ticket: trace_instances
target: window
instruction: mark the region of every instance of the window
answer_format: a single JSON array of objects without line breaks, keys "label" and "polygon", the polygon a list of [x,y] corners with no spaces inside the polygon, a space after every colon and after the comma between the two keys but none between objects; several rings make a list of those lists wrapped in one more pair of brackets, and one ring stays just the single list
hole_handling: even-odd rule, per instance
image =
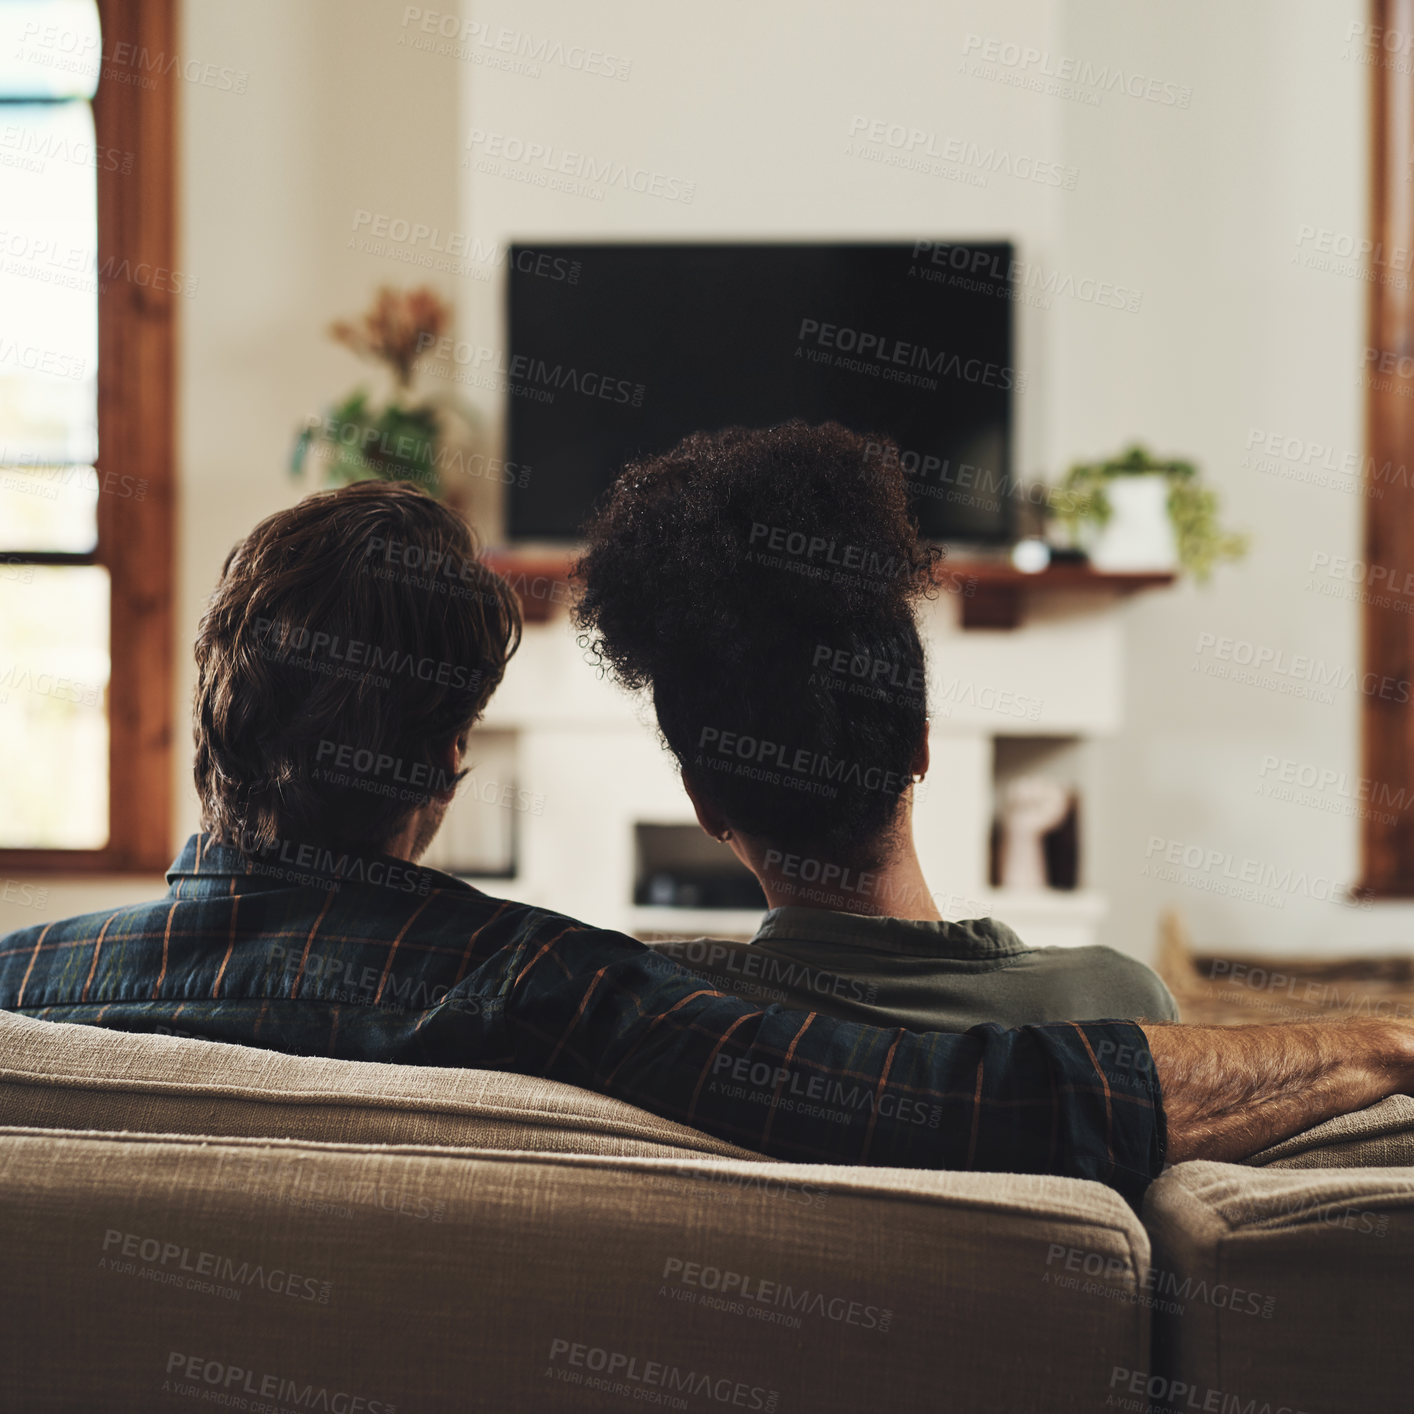
[{"label": "window", "polygon": [[173,53],[173,0],[0,0],[0,568],[0,847],[8,869],[161,869],[170,859],[172,282],[152,275],[172,268],[172,78],[109,56]]}]

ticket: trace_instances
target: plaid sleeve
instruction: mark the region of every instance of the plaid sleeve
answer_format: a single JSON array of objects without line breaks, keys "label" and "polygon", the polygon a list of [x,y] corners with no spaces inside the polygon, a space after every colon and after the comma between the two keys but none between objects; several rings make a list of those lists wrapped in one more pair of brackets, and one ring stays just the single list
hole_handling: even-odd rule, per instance
[{"label": "plaid sleeve", "polygon": [[923,1168],[1048,1173],[1099,1180],[1135,1201],[1163,1166],[1164,1122],[1159,1089],[1143,1032],[1130,1022],[1037,1025],[1008,1030],[985,1024],[962,1035],[875,1028],[773,1006],[759,1008],[713,989],[699,977],[626,937],[570,926],[527,944],[506,989],[505,1019],[516,1068],[595,1089],[764,1154],[788,1160]]}]

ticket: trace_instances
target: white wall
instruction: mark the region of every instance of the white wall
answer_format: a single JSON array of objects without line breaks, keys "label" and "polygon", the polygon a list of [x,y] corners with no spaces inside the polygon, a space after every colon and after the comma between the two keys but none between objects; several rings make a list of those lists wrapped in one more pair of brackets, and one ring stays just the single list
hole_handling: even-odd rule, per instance
[{"label": "white wall", "polygon": [[[505,0],[463,0],[463,18],[481,33],[594,47],[630,61],[629,78],[621,82],[544,65],[538,79],[464,65],[462,142],[472,160],[490,155],[491,136],[654,172],[694,187],[690,203],[599,184],[604,199],[550,190],[511,176],[467,171],[462,191],[462,223],[486,243],[513,238],[888,238],[939,233],[978,238],[1018,237],[1029,248],[1049,255],[1060,240],[1066,195],[1053,187],[995,175],[984,190],[916,172],[900,172],[846,153],[856,119],[901,123],[935,134],[940,150],[950,136],[1056,161],[1063,136],[1048,109],[1007,101],[984,86],[979,96],[954,78],[965,33],[986,28],[986,0],[951,0],[945,20],[930,4],[883,3],[869,8],[793,0],[768,6],[735,0],[696,10],[639,0],[592,8],[565,0],[545,0],[531,8]],[[1048,398],[1044,387],[1018,409],[1021,456],[1027,466],[1044,464]],[[499,287],[473,291],[466,305],[469,334],[500,346]],[[1048,41],[1057,16],[1047,0],[1022,0],[1012,8],[1026,31]],[[1030,310],[1019,311],[1020,359],[1039,362],[1043,333]],[[508,174],[539,170],[524,160],[500,163]],[[488,397],[487,414],[499,415],[498,401]]]},{"label": "white wall", "polygon": [[184,264],[199,277],[198,294],[183,311],[179,372],[180,559],[178,584],[179,750],[174,784],[179,838],[195,829],[196,809],[190,771],[191,644],[202,608],[230,544],[260,519],[314,488],[287,473],[292,443],[299,426],[361,381],[381,390],[376,373],[326,337],[330,321],[360,314],[379,285],[429,282],[455,295],[447,279],[355,247],[368,229],[354,226],[360,209],[448,229],[456,215],[456,76],[400,44],[400,9],[379,0],[310,0],[294,6],[266,0],[225,7],[194,1],[184,4],[182,42],[188,52],[250,73],[244,95],[184,84],[181,103],[180,244]]},{"label": "white wall", "polygon": [[[1329,899],[1358,878],[1358,827],[1336,785],[1301,804],[1264,797],[1260,788],[1281,776],[1269,759],[1358,781],[1359,693],[1348,689],[1323,702],[1206,675],[1217,645],[1197,651],[1204,633],[1360,671],[1358,606],[1308,591],[1312,555],[1359,556],[1362,506],[1356,478],[1336,476],[1346,489],[1323,489],[1243,465],[1255,430],[1357,452],[1361,446],[1364,283],[1298,264],[1302,226],[1359,234],[1366,228],[1366,70],[1346,57],[1349,24],[1366,16],[1359,3],[1125,6],[1116,0],[1086,0],[1065,6],[1063,51],[1192,86],[1187,111],[1107,95],[1103,107],[1057,103],[1068,158],[1084,172],[1084,187],[1066,208],[1064,261],[1136,282],[1146,291],[1141,315],[1111,317],[1071,301],[1059,310],[1053,336],[1054,446],[1060,458],[1105,451],[1138,434],[1162,450],[1191,454],[1221,490],[1229,519],[1253,532],[1252,552],[1240,568],[1220,570],[1209,587],[1142,596],[1129,610],[1129,729],[1094,752],[1100,787],[1089,860],[1112,901],[1109,941],[1129,946],[1151,939],[1160,904],[1180,906],[1200,943],[1216,947],[1327,950],[1400,942],[1406,909],[1353,910]],[[1256,900],[1211,891],[1237,885],[1249,861],[1271,886]],[[1174,844],[1205,864],[1155,879],[1151,868]]]},{"label": "white wall", "polygon": [[[625,84],[548,71],[537,79],[465,69],[464,142],[475,131],[641,165],[697,183],[691,206],[609,189],[600,202],[473,171],[463,189],[463,220],[486,241],[543,236],[1009,236],[1045,275],[1105,280],[1143,294],[1134,313],[1069,296],[1019,308],[1019,361],[1031,384],[1019,406],[1019,470],[1054,477],[1073,459],[1111,452],[1132,438],[1197,459],[1223,495],[1228,520],[1254,532],[1252,555],[1209,585],[1146,595],[1127,606],[1127,729],[1088,748],[1088,880],[1112,895],[1105,941],[1150,956],[1162,906],[1178,905],[1204,946],[1281,950],[1398,943],[1405,909],[1352,910],[1336,901],[1357,876],[1359,828],[1333,785],[1308,805],[1260,795],[1283,767],[1358,779],[1358,694],[1347,689],[1327,704],[1202,675],[1204,633],[1359,670],[1356,605],[1307,591],[1312,554],[1358,555],[1360,498],[1243,467],[1254,428],[1358,452],[1364,284],[1297,264],[1302,226],[1357,233],[1365,226],[1365,70],[1346,56],[1348,26],[1365,14],[1358,0],[1241,6],[1084,0],[995,5],[722,4],[695,22],[683,10],[645,3],[586,9],[563,0],[535,7],[466,0],[463,15],[484,29],[592,44],[633,61]],[[1074,191],[991,175],[985,189],[860,160],[844,151],[859,116],[996,146],[1077,170]],[[1065,60],[1094,73],[1121,71],[1142,96],[1101,88],[1098,104],[1044,89]],[[478,337],[494,343],[500,326],[493,290],[468,310]],[[1173,847],[1204,862],[1157,878],[1151,868]],[[1255,873],[1270,883],[1258,900],[1215,892]],[[1004,47],[987,71],[988,41],[1037,49],[1047,58],[1022,64]],[[935,888],[949,888],[947,860],[926,860]]]},{"label": "white wall", "polygon": [[[329,319],[358,311],[378,283],[429,278],[456,297],[462,336],[500,344],[500,282],[433,272],[347,247],[360,207],[482,239],[598,236],[1011,237],[1025,259],[1074,278],[1089,275],[1144,291],[1136,314],[1058,296],[1050,309],[1019,308],[1019,360],[1031,383],[1019,406],[1019,471],[1057,475],[1073,457],[1107,452],[1133,436],[1198,459],[1223,493],[1230,520],[1254,531],[1252,556],[1207,587],[1144,595],[1125,608],[1128,724],[1118,737],[1088,747],[1087,858],[1091,881],[1113,895],[1107,941],[1149,956],[1161,906],[1179,904],[1202,944],[1254,951],[1397,943],[1408,910],[1353,911],[1278,888],[1280,906],[1225,897],[1205,888],[1245,861],[1344,885],[1356,876],[1358,827],[1330,788],[1311,806],[1260,795],[1265,757],[1358,776],[1358,697],[1347,690],[1328,705],[1201,675],[1195,646],[1205,632],[1359,668],[1356,605],[1306,590],[1312,553],[1358,554],[1360,498],[1243,467],[1251,428],[1359,450],[1363,283],[1298,264],[1301,226],[1360,232],[1365,222],[1365,70],[1345,56],[1347,26],[1365,14],[1358,0],[1187,0],[1021,0],[1018,4],[728,0],[710,7],[466,0],[460,19],[538,43],[590,46],[631,62],[626,82],[543,61],[538,75],[497,71],[475,43],[468,58],[414,48],[402,5],[370,0],[255,1],[235,7],[187,3],[183,45],[192,56],[249,71],[242,96],[191,86],[182,94],[182,262],[200,286],[182,312],[180,664],[222,553],[254,520],[299,494],[283,470],[293,426],[353,383],[361,370],[322,333]],[[691,204],[610,188],[599,201],[461,168],[473,129],[595,154],[695,183]],[[993,173],[981,188],[847,156],[852,122],[875,118],[1076,168],[1072,192]],[[1005,82],[1025,75],[1003,63],[992,77],[964,69],[984,58],[974,35],[1192,89],[1187,108],[1106,91],[1097,106]],[[1221,862],[1168,881],[1143,873],[1152,838],[1217,853]],[[183,834],[193,822],[186,726],[190,670],[178,684],[178,820]],[[50,880],[51,915],[67,910],[65,885]],[[936,888],[948,889],[947,860],[927,861]],[[32,920],[0,912],[0,929]]]}]

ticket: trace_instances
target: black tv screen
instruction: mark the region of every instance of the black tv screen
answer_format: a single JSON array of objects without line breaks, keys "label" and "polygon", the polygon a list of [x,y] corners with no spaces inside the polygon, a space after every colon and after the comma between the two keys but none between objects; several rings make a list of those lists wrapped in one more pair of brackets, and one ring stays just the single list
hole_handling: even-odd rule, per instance
[{"label": "black tv screen", "polygon": [[508,489],[508,534],[517,541],[572,541],[621,466],[639,456],[667,450],[690,431],[776,424],[796,416],[813,423],[829,420],[896,442],[922,532],[929,538],[997,543],[1012,538],[1011,411],[1014,388],[1010,244],[900,243],[516,244],[508,258],[508,458],[519,470]]}]

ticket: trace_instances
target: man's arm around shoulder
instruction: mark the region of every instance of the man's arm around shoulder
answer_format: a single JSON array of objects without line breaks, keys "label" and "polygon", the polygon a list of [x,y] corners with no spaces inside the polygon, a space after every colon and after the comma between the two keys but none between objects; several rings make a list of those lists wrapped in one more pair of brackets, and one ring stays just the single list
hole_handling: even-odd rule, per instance
[{"label": "man's arm around shoulder", "polygon": [[1100,1180],[1136,1199],[1163,1165],[1163,1113],[1153,1067],[1133,1064],[1134,1054],[1148,1055],[1144,1034],[1133,1022],[1060,1023],[1012,1029],[986,1024],[963,1034],[874,1027],[740,1000],[625,937],[572,927],[525,951],[504,1005],[515,1068],[592,1088],[773,1157],[810,1162],[1054,1174]]},{"label": "man's arm around shoulder", "polygon": [[1394,1021],[1356,1019],[1243,1026],[1143,1025],[1166,1108],[1169,1163],[1188,1159],[1239,1160],[1328,1119],[1368,1107],[1391,1094],[1414,1090],[1414,1026]]}]

